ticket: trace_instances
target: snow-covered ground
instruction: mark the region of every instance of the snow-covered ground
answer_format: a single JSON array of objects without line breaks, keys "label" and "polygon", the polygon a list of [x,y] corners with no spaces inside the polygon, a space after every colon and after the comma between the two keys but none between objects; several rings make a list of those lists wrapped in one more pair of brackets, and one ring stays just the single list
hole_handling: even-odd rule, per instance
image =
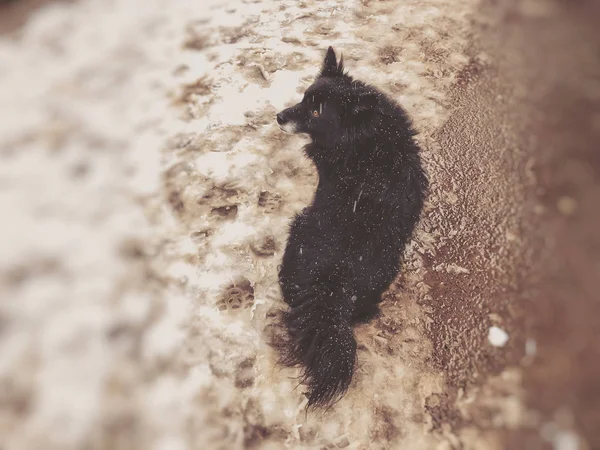
[{"label": "snow-covered ground", "polygon": [[[349,394],[328,413],[305,416],[305,400],[292,370],[279,367],[268,339],[278,335],[277,314],[283,307],[276,280],[289,218],[310,200],[316,181],[315,172],[300,150],[304,139],[281,134],[274,121],[276,111],[297,100],[318,70],[325,49],[331,44],[344,55],[349,73],[391,93],[412,114],[433,183],[427,210],[456,203],[456,195],[438,183],[445,166],[429,142],[451,113],[447,93],[469,61],[471,20],[477,0],[301,1],[234,0],[230,1],[83,0],[70,4],[51,4],[37,11],[16,39],[0,38],[0,209],[5,214],[0,227],[0,446],[7,449],[236,449],[249,448],[448,449],[459,441],[449,426],[433,423],[428,411],[444,399],[444,377],[431,365],[432,345],[425,333],[429,311],[417,301],[428,296],[423,258],[452,236],[424,221],[408,251],[403,282],[388,293],[383,319],[357,329],[360,365]],[[506,416],[519,421],[517,394],[505,406]],[[482,449],[484,444],[473,431],[460,439]],[[435,268],[460,276],[468,269],[455,265]]]}]

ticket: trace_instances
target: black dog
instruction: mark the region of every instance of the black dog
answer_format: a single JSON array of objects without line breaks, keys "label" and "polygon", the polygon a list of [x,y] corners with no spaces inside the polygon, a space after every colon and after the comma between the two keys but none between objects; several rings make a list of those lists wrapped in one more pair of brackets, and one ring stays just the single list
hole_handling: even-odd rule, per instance
[{"label": "black dog", "polygon": [[329,47],[319,77],[307,90],[301,103],[284,110],[277,115],[277,121],[283,131],[309,134],[311,141],[304,150],[317,167],[319,181],[313,202],[294,219],[279,275],[279,280],[285,302],[291,307],[283,316],[289,339],[283,361],[287,365],[304,367],[303,379],[308,385],[309,406],[327,406],[343,396],[350,384],[356,361],[356,342],[351,326],[358,322],[366,322],[377,316],[382,293],[389,287],[399,270],[401,256],[419,218],[428,186],[410,121],[405,111],[391,99],[376,89],[352,78],[344,72],[342,59],[338,64],[333,48]]}]

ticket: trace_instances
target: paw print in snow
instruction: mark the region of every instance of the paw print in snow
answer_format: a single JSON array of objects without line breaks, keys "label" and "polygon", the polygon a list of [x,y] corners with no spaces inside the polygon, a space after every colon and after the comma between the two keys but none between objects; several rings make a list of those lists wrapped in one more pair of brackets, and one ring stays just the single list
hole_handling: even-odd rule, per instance
[{"label": "paw print in snow", "polygon": [[268,191],[261,191],[258,200],[258,207],[264,209],[266,213],[271,213],[276,211],[280,209],[282,202],[281,196],[275,193],[272,193]]},{"label": "paw print in snow", "polygon": [[226,288],[224,293],[218,301],[217,306],[220,311],[231,310],[250,309],[254,303],[254,290],[249,280],[243,278]]}]

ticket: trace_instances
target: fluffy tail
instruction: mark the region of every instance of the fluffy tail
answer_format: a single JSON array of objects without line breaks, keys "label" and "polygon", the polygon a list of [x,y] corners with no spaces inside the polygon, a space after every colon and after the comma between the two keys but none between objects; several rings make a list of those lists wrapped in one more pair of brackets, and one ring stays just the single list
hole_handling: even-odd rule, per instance
[{"label": "fluffy tail", "polygon": [[356,362],[356,341],[350,325],[350,305],[346,304],[333,303],[335,297],[322,290],[313,288],[308,291],[304,300],[285,313],[283,319],[288,332],[288,340],[282,362],[289,366],[299,366],[303,368],[302,380],[308,387],[308,408],[315,406],[328,406],[340,399],[347,390],[351,382]]}]

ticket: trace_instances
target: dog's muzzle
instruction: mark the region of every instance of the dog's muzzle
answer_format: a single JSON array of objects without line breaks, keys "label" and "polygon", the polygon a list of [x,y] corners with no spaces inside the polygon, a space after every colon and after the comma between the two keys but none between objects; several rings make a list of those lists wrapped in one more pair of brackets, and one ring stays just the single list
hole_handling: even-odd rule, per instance
[{"label": "dog's muzzle", "polygon": [[283,113],[284,112],[281,112],[277,114],[276,119],[277,117],[277,122],[280,126],[284,125],[287,121]]},{"label": "dog's muzzle", "polygon": [[281,130],[287,133],[295,133],[297,129],[296,123],[295,122],[290,120],[284,110],[283,112],[278,113],[276,117]]}]

